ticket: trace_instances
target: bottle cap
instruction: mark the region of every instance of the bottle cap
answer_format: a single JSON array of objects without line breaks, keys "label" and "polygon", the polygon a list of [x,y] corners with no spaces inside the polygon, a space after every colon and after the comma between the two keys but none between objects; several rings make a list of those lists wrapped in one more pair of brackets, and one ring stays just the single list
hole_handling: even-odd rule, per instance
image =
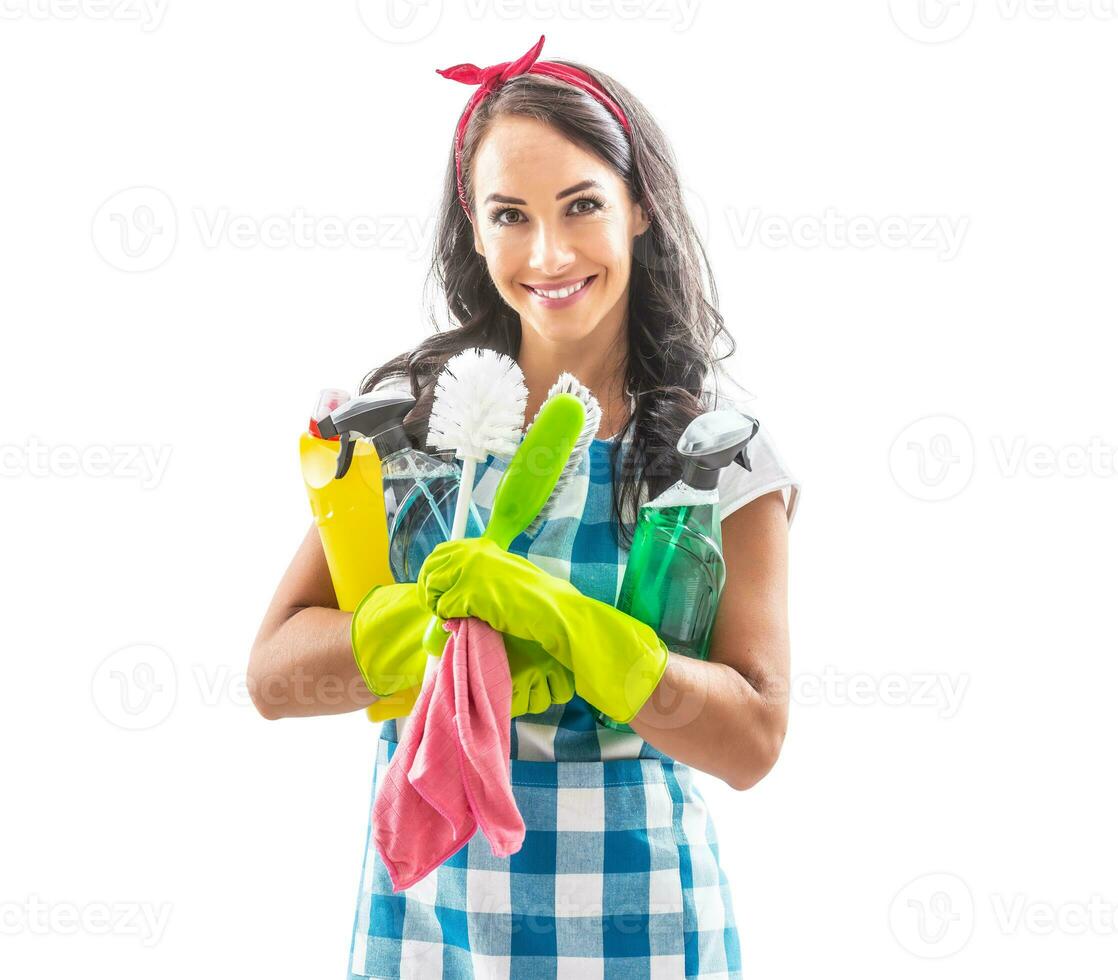
[{"label": "bottle cap", "polygon": [[397,390],[386,390],[358,396],[318,418],[317,424],[324,438],[341,437],[336,478],[342,478],[348,470],[352,460],[354,437],[371,438],[381,461],[393,452],[412,447],[403,428],[403,420],[415,405],[415,398]]},{"label": "bottle cap", "polygon": [[350,394],[342,389],[329,388],[320,390],[315,409],[311,416],[308,428],[309,433],[318,438],[324,438],[319,428],[317,420],[350,400]]},{"label": "bottle cap", "polygon": [[682,481],[695,489],[708,490],[717,487],[720,471],[732,462],[737,462],[747,470],[752,470],[746,447],[759,430],[760,423],[752,417],[733,409],[721,409],[698,416],[687,427],[677,443],[677,450],[683,462]]}]

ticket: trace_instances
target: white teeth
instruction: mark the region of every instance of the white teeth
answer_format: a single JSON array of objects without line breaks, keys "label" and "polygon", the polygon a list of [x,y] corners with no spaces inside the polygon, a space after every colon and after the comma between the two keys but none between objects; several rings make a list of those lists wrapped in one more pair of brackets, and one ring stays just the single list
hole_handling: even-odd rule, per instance
[{"label": "white teeth", "polygon": [[536,294],[547,298],[558,299],[564,298],[584,287],[590,277],[587,278],[566,288],[558,290],[549,290],[532,289]]}]

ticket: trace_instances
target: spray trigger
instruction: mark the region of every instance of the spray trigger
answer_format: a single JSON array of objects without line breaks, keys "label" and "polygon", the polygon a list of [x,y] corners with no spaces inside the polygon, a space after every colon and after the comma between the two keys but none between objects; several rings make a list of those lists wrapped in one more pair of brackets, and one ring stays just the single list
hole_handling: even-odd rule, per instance
[{"label": "spray trigger", "polygon": [[750,416],[742,415],[752,421],[752,430],[746,439],[738,453],[734,456],[733,461],[738,463],[748,471],[752,472],[751,462],[748,453],[748,445],[756,435],[759,429],[760,424],[758,420]]},{"label": "spray trigger", "polygon": [[352,460],[354,449],[354,444],[352,434],[349,430],[344,430],[340,432],[339,441],[340,445],[335,476],[336,480],[344,477],[349,470]]}]

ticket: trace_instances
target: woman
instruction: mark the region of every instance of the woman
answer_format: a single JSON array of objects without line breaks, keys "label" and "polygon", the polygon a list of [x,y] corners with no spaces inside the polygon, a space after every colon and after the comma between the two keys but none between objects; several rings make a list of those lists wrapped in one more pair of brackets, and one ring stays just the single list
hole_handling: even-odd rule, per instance
[{"label": "woman", "polygon": [[[405,384],[419,400],[406,425],[416,445],[424,445],[434,380],[448,357],[473,346],[500,350],[518,361],[530,393],[526,417],[532,418],[558,374],[568,370],[593,391],[603,410],[598,436],[553,515],[532,538],[522,534],[503,558],[467,542],[435,548],[443,577],[424,568],[419,581],[374,589],[353,616],[337,610],[316,530],[310,530],[274,599],[254,649],[249,682],[255,693],[278,674],[280,689],[296,670],[310,681],[343,677],[346,697],[288,699],[256,698],[268,718],[355,710],[403,689],[423,672],[423,656],[411,657],[431,612],[477,616],[480,599],[447,584],[497,570],[495,562],[519,562],[536,575],[511,576],[509,590],[530,590],[562,578],[599,609],[616,604],[638,506],[679,478],[673,447],[689,421],[705,410],[734,404],[718,362],[734,350],[719,315],[709,269],[683,205],[672,155],[662,132],[637,100],[612,78],[571,63],[539,62],[543,37],[523,58],[482,70],[463,64],[440,74],[479,87],[461,116],[444,190],[433,271],[456,325],[371,373],[362,389]],[[669,653],[651,630],[612,608],[616,622],[628,621],[633,639],[599,644],[597,684],[506,634],[514,691],[510,752],[513,790],[528,832],[519,853],[495,859],[481,833],[424,880],[396,895],[376,850],[367,845],[351,953],[350,977],[740,977],[739,947],[728,879],[719,864],[716,834],[691,774],[697,767],[744,791],[775,764],[786,730],[789,650],[786,604],[787,535],[798,489],[763,426],[749,447],[752,471],[731,464],[719,482],[727,576],[708,663]],[[599,725],[597,708],[581,694],[611,684],[640,674],[629,733]],[[479,466],[474,498],[484,519],[504,463],[492,458]],[[373,794],[405,728],[403,718],[386,721],[381,732]]]}]

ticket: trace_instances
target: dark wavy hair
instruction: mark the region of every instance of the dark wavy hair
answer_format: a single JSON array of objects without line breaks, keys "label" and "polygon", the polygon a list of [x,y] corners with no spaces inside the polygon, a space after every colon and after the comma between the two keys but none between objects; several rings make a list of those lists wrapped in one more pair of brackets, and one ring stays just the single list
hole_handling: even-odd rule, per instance
[{"label": "dark wavy hair", "polygon": [[[635,239],[628,298],[625,394],[635,400],[635,409],[614,442],[612,451],[614,535],[620,527],[626,548],[631,544],[631,525],[640,502],[642,483],[652,497],[681,476],[674,446],[688,422],[712,407],[718,376],[716,364],[734,354],[735,345],[717,308],[717,291],[706,254],[684,205],[675,160],[667,139],[648,111],[628,90],[608,76],[577,63],[563,62],[586,72],[622,108],[631,125],[629,138],[611,113],[585,92],[549,77],[527,73],[514,77],[481,103],[472,116],[463,140],[462,170],[467,199],[473,202],[472,161],[493,120],[502,115],[525,116],[550,125],[573,143],[605,161],[627,185],[633,202],[644,202],[652,226]],[[488,272],[484,257],[475,252],[472,225],[459,204],[452,144],[445,180],[426,290],[441,292],[449,311],[451,328],[439,330],[435,301],[429,298],[429,314],[436,332],[412,350],[394,358],[364,377],[359,391],[366,393],[388,378],[406,378],[417,403],[405,422],[405,430],[418,448],[425,444],[435,381],[447,359],[468,348],[484,346],[518,358],[521,339],[520,316],[504,302]],[[719,357],[715,349],[720,338],[728,348]]]}]

